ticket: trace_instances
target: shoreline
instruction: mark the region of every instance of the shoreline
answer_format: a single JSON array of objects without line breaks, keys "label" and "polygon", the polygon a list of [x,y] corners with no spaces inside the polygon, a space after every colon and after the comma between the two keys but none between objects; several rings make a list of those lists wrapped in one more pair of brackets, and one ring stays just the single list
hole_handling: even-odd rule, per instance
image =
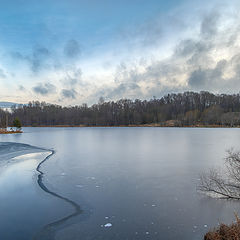
[{"label": "shoreline", "polygon": [[23,131],[19,130],[14,131],[10,131],[4,130],[6,131],[0,131],[0,134],[12,134],[23,133]]},{"label": "shoreline", "polygon": [[23,127],[42,128],[129,128],[140,128],[144,127],[155,128],[153,127],[162,128],[240,128],[240,124],[239,126],[233,126],[215,125],[193,125],[175,126],[171,125],[153,124],[142,124],[138,125],[118,125],[114,126],[106,125],[48,125],[30,126],[23,126]]}]

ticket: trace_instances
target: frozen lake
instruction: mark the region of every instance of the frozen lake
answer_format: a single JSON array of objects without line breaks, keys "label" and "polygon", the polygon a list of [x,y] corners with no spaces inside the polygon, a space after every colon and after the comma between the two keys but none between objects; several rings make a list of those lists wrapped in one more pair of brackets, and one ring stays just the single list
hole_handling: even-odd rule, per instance
[{"label": "frozen lake", "polygon": [[[240,129],[162,128],[24,128],[24,133],[17,135],[0,135],[0,142],[11,142],[10,145],[0,148],[1,159],[0,164],[0,239],[9,240],[47,239],[67,240],[95,240],[154,239],[173,240],[177,239],[190,240],[200,240],[208,229],[215,226],[220,222],[231,223],[234,219],[234,212],[240,212],[240,202],[211,199],[197,193],[196,188],[200,173],[214,166],[221,166],[227,149],[234,147],[240,150]],[[33,148],[27,145],[18,145],[14,143],[27,144],[41,148],[55,150],[55,154],[42,164],[40,169],[43,174],[42,182],[44,186],[39,186],[36,167],[50,152],[38,153],[42,150]],[[11,158],[24,153],[28,153],[22,158]]]}]

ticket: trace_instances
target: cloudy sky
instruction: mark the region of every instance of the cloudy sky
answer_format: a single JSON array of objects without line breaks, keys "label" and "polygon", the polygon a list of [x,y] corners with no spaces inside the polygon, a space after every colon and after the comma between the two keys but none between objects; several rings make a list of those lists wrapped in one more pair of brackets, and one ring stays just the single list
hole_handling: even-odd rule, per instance
[{"label": "cloudy sky", "polygon": [[11,101],[21,103],[25,103],[31,100],[37,100],[64,105],[72,105],[86,103],[91,104],[97,102],[101,96],[106,100],[115,100],[120,98],[141,99],[149,99],[154,96],[159,97],[167,93],[175,92],[208,90],[217,93],[238,93],[240,89],[240,2],[233,0],[224,1],[218,0],[169,0],[123,0],[119,1],[111,0],[0,0],[1,5],[0,12],[0,101]]}]

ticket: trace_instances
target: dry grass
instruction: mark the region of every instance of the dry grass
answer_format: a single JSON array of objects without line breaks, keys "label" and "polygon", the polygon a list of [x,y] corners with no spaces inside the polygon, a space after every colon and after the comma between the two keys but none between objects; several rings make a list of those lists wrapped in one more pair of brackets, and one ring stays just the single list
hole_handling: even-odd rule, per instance
[{"label": "dry grass", "polygon": [[240,240],[240,220],[237,215],[236,218],[236,222],[230,225],[221,224],[218,228],[213,230],[214,231],[210,231],[204,236],[204,240]]}]

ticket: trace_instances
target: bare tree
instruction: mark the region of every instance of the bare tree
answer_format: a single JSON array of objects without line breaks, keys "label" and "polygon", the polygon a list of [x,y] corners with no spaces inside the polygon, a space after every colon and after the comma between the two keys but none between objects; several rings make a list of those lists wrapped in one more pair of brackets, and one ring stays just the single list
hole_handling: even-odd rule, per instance
[{"label": "bare tree", "polygon": [[[186,93],[168,94],[160,98],[155,98],[148,100],[139,100],[121,99],[117,101],[104,101],[103,97],[100,98],[98,103],[90,106],[83,104],[79,106],[71,106],[65,107],[37,101],[33,101],[23,105],[13,106],[11,110],[8,114],[10,124],[18,116],[23,126],[42,126],[63,125],[76,126],[80,125],[91,126],[110,126],[129,125],[150,124],[163,126],[169,123],[168,121],[177,123],[177,126],[194,125],[199,125],[203,126],[213,125],[235,127],[240,127],[240,94],[227,95],[225,94],[217,95],[207,92],[184,92]],[[0,125],[6,122],[5,120],[6,112],[0,109]]]},{"label": "bare tree", "polygon": [[215,169],[210,170],[208,173],[205,173],[200,176],[200,183],[197,189],[202,192],[205,193],[210,196],[231,199],[235,199],[240,200],[240,152],[238,151],[228,150],[227,152],[227,156],[225,159],[225,169],[226,170],[222,171]]}]

